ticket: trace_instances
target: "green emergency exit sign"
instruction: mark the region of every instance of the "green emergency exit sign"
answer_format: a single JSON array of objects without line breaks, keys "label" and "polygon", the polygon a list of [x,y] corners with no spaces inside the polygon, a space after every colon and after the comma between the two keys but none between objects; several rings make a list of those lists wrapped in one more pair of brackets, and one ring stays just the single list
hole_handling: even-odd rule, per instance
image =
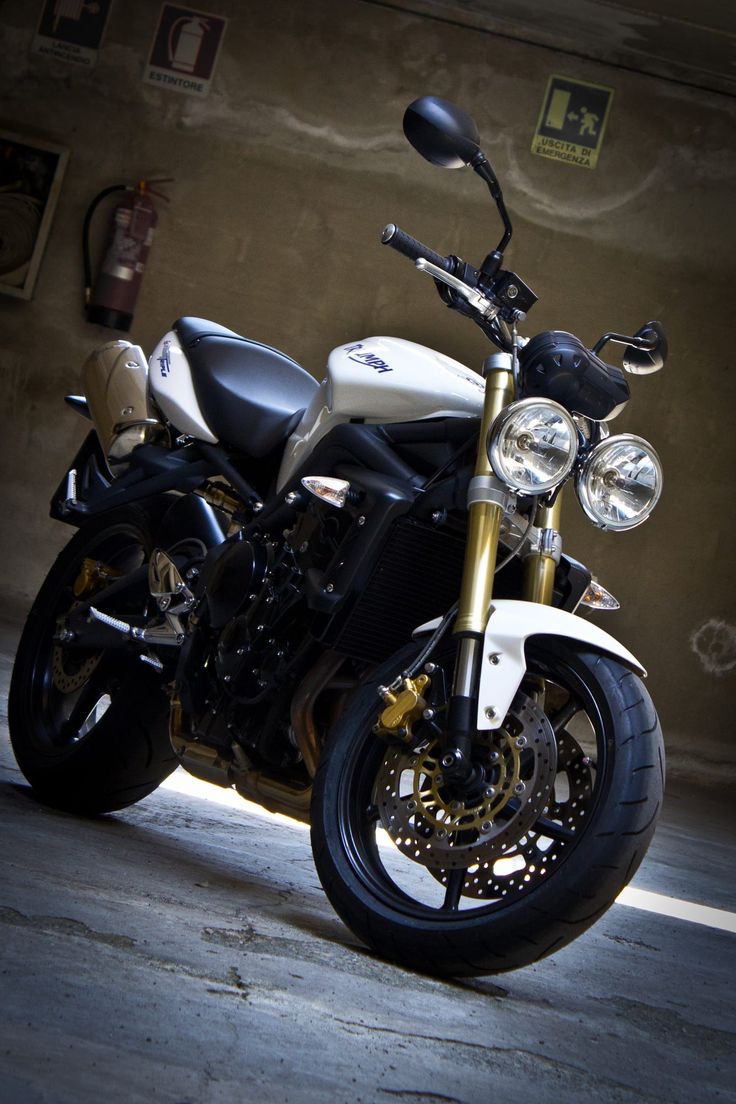
[{"label": "green emergency exit sign", "polygon": [[579,81],[560,75],[552,75],[549,80],[531,147],[533,153],[556,160],[588,168],[596,166],[614,93],[611,87]]}]

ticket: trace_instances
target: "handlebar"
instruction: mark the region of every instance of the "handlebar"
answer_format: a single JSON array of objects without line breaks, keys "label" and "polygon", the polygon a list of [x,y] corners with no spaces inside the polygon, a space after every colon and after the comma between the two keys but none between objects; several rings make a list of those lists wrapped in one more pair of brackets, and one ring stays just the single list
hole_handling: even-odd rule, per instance
[{"label": "handlebar", "polygon": [[382,232],[382,242],[415,262],[420,258],[423,258],[449,274],[453,273],[454,266],[452,261],[436,252],[432,249],[406,233],[393,223],[389,223]]}]

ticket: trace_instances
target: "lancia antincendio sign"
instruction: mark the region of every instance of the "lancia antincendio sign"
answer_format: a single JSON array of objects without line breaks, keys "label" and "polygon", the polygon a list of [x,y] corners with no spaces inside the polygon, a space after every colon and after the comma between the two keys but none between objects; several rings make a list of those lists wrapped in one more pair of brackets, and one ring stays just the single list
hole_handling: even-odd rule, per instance
[{"label": "lancia antincendio sign", "polygon": [[611,87],[583,82],[559,75],[552,75],[549,80],[531,147],[532,152],[541,156],[583,167],[594,168],[597,162],[614,93]]}]

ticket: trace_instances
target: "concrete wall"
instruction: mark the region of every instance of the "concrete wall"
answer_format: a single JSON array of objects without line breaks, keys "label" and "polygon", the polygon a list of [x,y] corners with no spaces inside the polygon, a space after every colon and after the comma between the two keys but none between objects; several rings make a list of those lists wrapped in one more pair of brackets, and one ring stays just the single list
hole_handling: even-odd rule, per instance
[{"label": "concrete wall", "polygon": [[[426,278],[379,244],[381,226],[392,220],[443,252],[455,251],[477,262],[498,238],[498,221],[481,182],[473,174],[441,172],[419,159],[401,136],[401,118],[407,102],[429,90],[461,103],[477,117],[485,148],[503,184],[516,232],[508,260],[541,295],[526,332],[553,327],[573,330],[590,344],[605,330],[633,331],[650,318],[661,318],[670,334],[671,357],[664,374],[633,381],[633,399],[615,429],[641,433],[659,448],[666,472],[665,496],[651,521],[628,534],[600,534],[588,524],[570,493],[565,510],[565,542],[623,602],[623,610],[600,620],[646,662],[675,765],[720,777],[726,763],[733,769],[731,700],[736,676],[736,618],[731,580],[734,377],[731,290],[734,251],[732,207],[734,99],[356,0],[253,3],[213,0],[204,6],[230,18],[211,94],[204,101],[142,83],[141,77],[160,5],[142,0],[115,3],[98,64],[93,71],[28,54],[39,5],[7,0],[1,9],[0,126],[58,141],[72,153],[33,302],[0,297],[0,386],[2,398],[3,591],[26,603],[69,531],[46,518],[47,503],[86,427],[60,400],[78,388],[80,364],[91,347],[116,335],[83,319],[80,228],[87,203],[105,185],[142,176],[172,176],[131,333],[147,352],[176,316],[194,312],[286,350],[319,378],[329,348],[347,340],[382,332],[420,341],[476,366],[487,352],[480,330],[442,308]],[[615,99],[599,165],[592,171],[532,156],[529,148],[548,77],[554,72],[615,87]]]}]

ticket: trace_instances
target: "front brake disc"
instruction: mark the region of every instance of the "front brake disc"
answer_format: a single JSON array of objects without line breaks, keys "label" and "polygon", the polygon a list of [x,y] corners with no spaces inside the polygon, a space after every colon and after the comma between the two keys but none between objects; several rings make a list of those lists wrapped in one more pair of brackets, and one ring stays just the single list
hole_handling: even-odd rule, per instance
[{"label": "front brake disc", "polygon": [[379,810],[382,825],[400,851],[419,864],[434,870],[466,869],[480,863],[491,863],[514,847],[542,813],[548,802],[557,769],[556,741],[549,720],[533,699],[519,692],[501,729],[476,733],[472,757],[484,765],[486,780],[479,796],[459,801],[444,783],[440,762],[443,751],[437,738],[414,747],[389,745],[376,779],[375,802]]},{"label": "front brake disc", "polygon": [[[533,888],[562,860],[569,845],[575,840],[591,810],[595,768],[571,733],[564,730],[558,735],[558,771],[548,803],[543,812],[543,820],[523,835],[499,859],[479,863],[468,871],[462,889],[462,896],[497,900]],[[447,885],[451,871],[431,871],[443,885]]]}]

